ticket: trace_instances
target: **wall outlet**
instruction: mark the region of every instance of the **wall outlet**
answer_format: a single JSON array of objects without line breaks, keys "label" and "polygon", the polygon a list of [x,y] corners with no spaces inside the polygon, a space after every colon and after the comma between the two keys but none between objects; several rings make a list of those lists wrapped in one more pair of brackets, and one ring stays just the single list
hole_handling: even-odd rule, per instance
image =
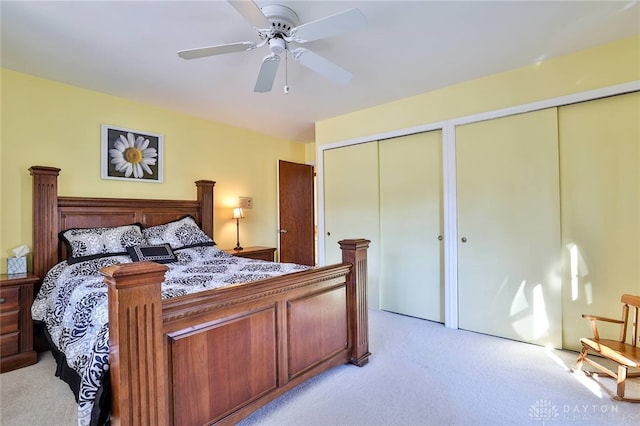
[{"label": "wall outlet", "polygon": [[253,201],[252,197],[239,197],[239,207],[245,209],[252,209],[253,207]]}]

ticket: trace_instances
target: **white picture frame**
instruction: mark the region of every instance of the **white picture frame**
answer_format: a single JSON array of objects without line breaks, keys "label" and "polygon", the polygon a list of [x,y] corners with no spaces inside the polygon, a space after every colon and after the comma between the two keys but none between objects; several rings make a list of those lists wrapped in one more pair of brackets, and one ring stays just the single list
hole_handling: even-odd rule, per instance
[{"label": "white picture frame", "polygon": [[102,124],[101,129],[101,179],[110,179],[143,182],[163,183],[163,135],[149,132]]}]

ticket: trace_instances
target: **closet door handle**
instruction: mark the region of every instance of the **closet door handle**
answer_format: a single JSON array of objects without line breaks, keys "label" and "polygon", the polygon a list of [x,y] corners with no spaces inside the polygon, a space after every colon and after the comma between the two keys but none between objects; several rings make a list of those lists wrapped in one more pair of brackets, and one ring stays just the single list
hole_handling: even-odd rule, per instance
[{"label": "closet door handle", "polygon": [[461,240],[462,243],[466,243],[467,242],[467,238],[466,237],[462,237]]},{"label": "closet door handle", "polygon": [[443,236],[442,235],[438,235],[437,239],[440,241],[444,240],[443,239]]}]

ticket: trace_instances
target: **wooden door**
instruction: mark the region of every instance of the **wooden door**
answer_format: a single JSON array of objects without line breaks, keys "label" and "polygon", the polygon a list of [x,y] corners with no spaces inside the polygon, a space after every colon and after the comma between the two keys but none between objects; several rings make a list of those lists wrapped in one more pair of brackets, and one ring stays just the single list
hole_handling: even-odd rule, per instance
[{"label": "wooden door", "polygon": [[557,117],[556,108],[544,110],[460,126],[456,130],[458,233],[458,300],[460,328],[532,343],[561,347],[562,328],[560,275],[560,222]]},{"label": "wooden door", "polygon": [[[563,346],[574,350],[579,348],[579,338],[591,335],[589,323],[580,316],[584,313],[619,318],[620,312],[620,297],[623,293],[640,294],[640,93],[632,93],[566,106],[559,108],[560,168],[561,173],[563,280]],[[617,337],[617,329],[603,329],[608,335]]]},{"label": "wooden door", "polygon": [[442,131],[432,131],[379,141],[380,190],[381,278],[381,309],[439,322],[444,322],[444,292],[442,270],[442,173],[441,160]]},{"label": "wooden door", "polygon": [[279,207],[279,262],[289,262],[306,265],[315,265],[315,231],[314,208],[314,166],[279,160],[278,165]]}]

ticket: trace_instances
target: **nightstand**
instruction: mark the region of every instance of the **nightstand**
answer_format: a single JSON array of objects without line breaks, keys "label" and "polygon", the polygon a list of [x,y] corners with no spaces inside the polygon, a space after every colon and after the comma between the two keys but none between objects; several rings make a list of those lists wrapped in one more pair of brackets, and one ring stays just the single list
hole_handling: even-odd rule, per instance
[{"label": "nightstand", "polygon": [[228,249],[224,249],[224,251],[230,254],[241,257],[254,259],[259,260],[269,261],[273,262],[275,254],[275,248],[255,246],[253,247],[246,247],[241,250]]},{"label": "nightstand", "polygon": [[34,284],[39,281],[38,277],[28,274],[0,274],[0,373],[31,365],[37,363],[37,354],[33,349],[33,323],[31,315],[31,307],[33,299]]}]

